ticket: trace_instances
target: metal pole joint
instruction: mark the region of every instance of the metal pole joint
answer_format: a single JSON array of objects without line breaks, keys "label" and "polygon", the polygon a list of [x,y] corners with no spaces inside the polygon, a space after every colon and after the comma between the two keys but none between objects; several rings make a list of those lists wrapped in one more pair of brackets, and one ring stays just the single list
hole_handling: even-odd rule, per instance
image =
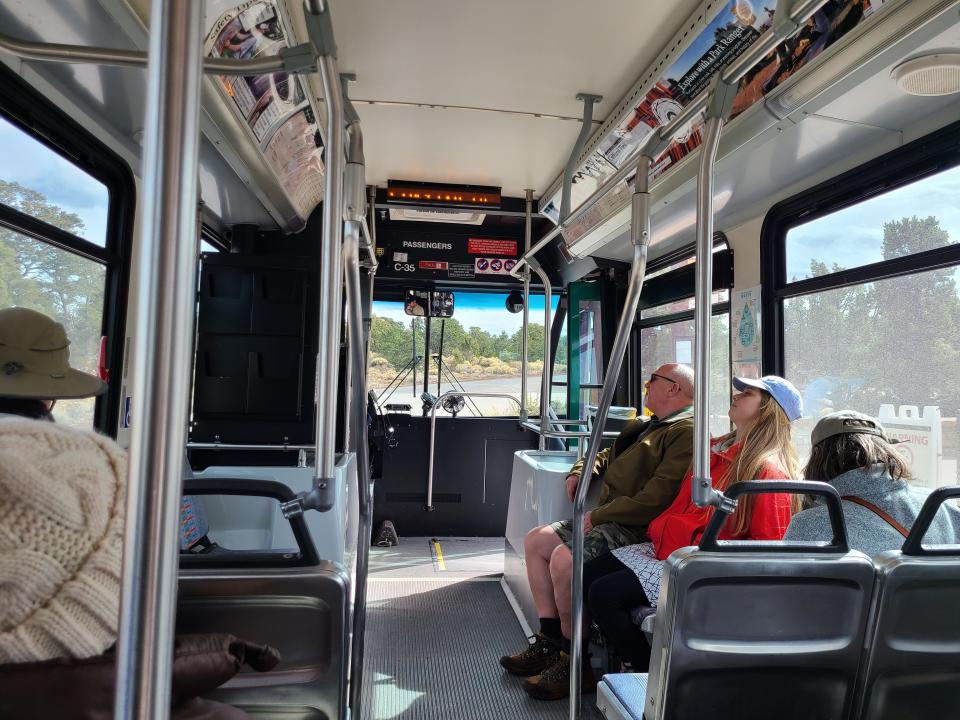
[{"label": "metal pole joint", "polygon": [[304,15],[308,36],[320,55],[337,58],[337,50],[335,42],[329,3],[315,0],[304,0]]},{"label": "metal pole joint", "polygon": [[317,71],[317,59],[319,54],[312,43],[306,42],[292,47],[282,48],[278,54],[282,60],[284,70],[290,74],[305,73],[312,73]]},{"label": "metal pole joint", "polygon": [[717,73],[711,82],[709,95],[704,113],[705,119],[720,118],[726,121],[730,116],[739,87],[739,82],[733,83],[723,80],[722,73]]}]

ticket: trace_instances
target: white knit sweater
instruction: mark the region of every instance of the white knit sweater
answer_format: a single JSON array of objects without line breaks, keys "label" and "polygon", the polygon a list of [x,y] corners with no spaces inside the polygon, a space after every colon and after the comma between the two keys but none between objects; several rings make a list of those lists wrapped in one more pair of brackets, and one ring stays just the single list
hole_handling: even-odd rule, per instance
[{"label": "white knit sweater", "polygon": [[115,643],[118,623],[126,474],[126,455],[110,438],[41,421],[5,418],[0,423],[0,663],[30,662],[60,657],[82,658],[99,655]]}]

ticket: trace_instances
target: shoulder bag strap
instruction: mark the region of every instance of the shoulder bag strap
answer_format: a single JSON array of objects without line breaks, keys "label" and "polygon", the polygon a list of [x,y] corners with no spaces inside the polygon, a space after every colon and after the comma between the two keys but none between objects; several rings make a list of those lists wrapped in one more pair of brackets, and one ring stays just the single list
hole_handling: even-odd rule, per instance
[{"label": "shoulder bag strap", "polygon": [[864,499],[857,496],[843,496],[842,499],[855,503],[871,511],[881,518],[906,538],[910,533],[904,526],[894,519],[891,515],[874,504]]}]

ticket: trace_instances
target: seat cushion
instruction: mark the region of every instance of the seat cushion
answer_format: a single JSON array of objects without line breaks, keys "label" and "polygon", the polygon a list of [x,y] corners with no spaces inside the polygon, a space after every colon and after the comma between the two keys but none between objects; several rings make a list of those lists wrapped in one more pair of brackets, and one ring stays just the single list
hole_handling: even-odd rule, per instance
[{"label": "seat cushion", "polygon": [[603,683],[608,687],[627,714],[628,718],[639,720],[643,717],[643,713],[647,688],[648,675],[644,673],[621,673],[619,674],[608,674],[603,677]]}]

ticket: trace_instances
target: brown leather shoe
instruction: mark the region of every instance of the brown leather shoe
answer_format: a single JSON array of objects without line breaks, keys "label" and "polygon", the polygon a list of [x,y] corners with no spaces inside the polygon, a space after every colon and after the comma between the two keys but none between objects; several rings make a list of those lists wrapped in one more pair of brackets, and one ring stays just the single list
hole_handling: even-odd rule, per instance
[{"label": "brown leather shoe", "polygon": [[534,642],[528,645],[526,649],[514,655],[500,657],[500,665],[512,674],[526,677],[538,674],[556,663],[560,656],[561,651],[558,643],[538,633],[534,636]]},{"label": "brown leather shoe", "polygon": [[[558,661],[539,675],[527,679],[524,683],[524,688],[531,697],[541,700],[555,700],[569,697],[570,671],[570,658],[566,652],[561,652]],[[589,660],[589,656],[584,655],[582,660],[581,693],[586,694],[596,691],[596,683]]]}]

